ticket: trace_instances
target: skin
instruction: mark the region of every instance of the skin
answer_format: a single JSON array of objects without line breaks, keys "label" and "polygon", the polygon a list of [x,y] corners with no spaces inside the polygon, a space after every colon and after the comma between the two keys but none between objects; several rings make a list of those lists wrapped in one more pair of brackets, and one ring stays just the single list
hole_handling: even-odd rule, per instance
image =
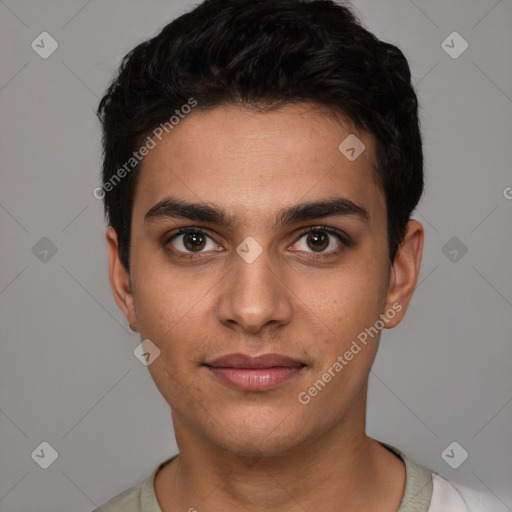
[{"label": "skin", "polygon": [[[405,485],[405,467],[400,459],[364,433],[368,376],[378,347],[380,332],[307,404],[299,403],[298,394],[309,389],[350,346],[353,340],[396,303],[402,307],[384,327],[392,328],[402,320],[416,285],[420,267],[424,233],[420,222],[410,220],[404,240],[392,266],[388,256],[385,197],[374,175],[374,144],[371,136],[304,103],[262,113],[234,105],[191,113],[146,156],[134,198],[129,274],[119,259],[116,231],[109,227],[106,236],[109,248],[109,275],[114,296],[132,328],[156,344],[162,353],[147,368],[170,408],[180,455],[160,471],[155,478],[155,492],[163,512],[195,510],[222,511],[398,511]],[[292,379],[268,391],[249,392],[232,387],[216,378],[203,364],[219,356],[236,352],[255,356],[273,351],[299,360],[308,365]],[[233,226],[176,217],[162,217],[144,223],[145,213],[169,195],[187,202],[214,205],[233,215]],[[274,225],[278,210],[301,203],[343,197],[367,209],[367,221],[351,213]],[[203,230],[209,237],[201,253],[179,259],[176,254],[187,254],[184,234],[169,241],[178,228],[187,226]],[[321,250],[303,233],[304,229],[326,225],[345,233],[351,241],[348,247],[327,233],[329,244]],[[352,163],[337,148],[351,132],[364,142],[366,150]],[[262,253],[250,264],[240,257],[235,250],[250,235],[261,245]]]}]

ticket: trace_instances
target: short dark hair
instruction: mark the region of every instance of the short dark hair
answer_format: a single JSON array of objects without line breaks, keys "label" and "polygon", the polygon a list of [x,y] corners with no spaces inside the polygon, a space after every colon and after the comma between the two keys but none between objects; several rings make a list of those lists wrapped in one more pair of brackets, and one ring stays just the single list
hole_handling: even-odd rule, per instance
[{"label": "short dark hair", "polygon": [[[123,58],[119,71],[99,104],[97,113],[103,128],[103,165],[102,174],[105,217],[117,233],[121,262],[129,270],[130,231],[135,188],[141,163],[134,164],[133,154],[156,127],[165,123],[176,110],[194,101],[202,110],[230,104],[269,109],[292,103],[311,102],[348,118],[354,126],[372,134],[376,143],[376,172],[386,200],[389,254],[391,263],[403,239],[407,223],[423,192],[423,159],[417,100],[407,60],[397,47],[381,41],[364,28],[349,9],[330,0],[206,0],[197,7],[168,24],[154,37],[138,45]],[[131,159],[134,169],[126,169],[126,162]]]}]

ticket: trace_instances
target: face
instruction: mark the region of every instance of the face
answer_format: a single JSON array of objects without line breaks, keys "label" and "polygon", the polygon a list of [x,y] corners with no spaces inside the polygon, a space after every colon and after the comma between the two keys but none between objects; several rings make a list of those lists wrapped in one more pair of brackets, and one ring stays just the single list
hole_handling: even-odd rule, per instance
[{"label": "face", "polygon": [[[374,144],[370,136],[304,105],[294,105],[269,113],[258,113],[234,106],[193,112],[149,152],[143,164],[134,199],[130,261],[130,283],[118,257],[115,233],[111,228],[106,235],[110,246],[110,277],[116,300],[133,328],[159,348],[160,354],[148,367],[156,385],[172,409],[175,424],[216,445],[232,452],[283,453],[317,438],[338,425],[364,430],[364,412],[367,380],[382,328],[394,327],[403,316],[419,270],[421,235],[416,225],[416,241],[391,268],[388,255],[385,197],[375,178]],[[360,157],[348,159],[337,147],[352,133],[366,146]],[[215,359],[234,354],[239,355],[223,362]],[[274,356],[257,360],[249,358],[270,354]]]}]

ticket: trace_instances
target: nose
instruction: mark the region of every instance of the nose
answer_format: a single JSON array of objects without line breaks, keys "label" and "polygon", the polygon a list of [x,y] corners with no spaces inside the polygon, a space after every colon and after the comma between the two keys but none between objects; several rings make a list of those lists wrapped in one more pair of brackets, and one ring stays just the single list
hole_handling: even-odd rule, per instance
[{"label": "nose", "polygon": [[253,334],[258,334],[263,329],[271,326],[275,328],[289,323],[292,317],[293,310],[291,298],[291,294],[278,270],[272,266],[268,252],[264,250],[254,261],[249,263],[237,254],[233,254],[233,264],[232,271],[227,274],[218,302],[217,313],[220,322],[230,327]]}]

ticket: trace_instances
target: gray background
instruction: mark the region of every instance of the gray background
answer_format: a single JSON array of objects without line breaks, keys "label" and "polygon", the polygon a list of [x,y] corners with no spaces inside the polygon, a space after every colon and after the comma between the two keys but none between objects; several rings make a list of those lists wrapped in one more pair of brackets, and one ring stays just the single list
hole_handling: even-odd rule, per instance
[{"label": "gray background", "polygon": [[[133,355],[139,335],[132,333],[112,297],[107,278],[107,255],[101,204],[91,193],[99,184],[100,128],[93,111],[124,54],[193,4],[185,1],[0,0],[0,113],[1,117],[0,260],[1,355],[0,368],[0,511],[4,512],[42,512],[87,511],[147,476],[159,462],[176,452],[169,408],[156,389],[147,370]],[[426,227],[426,245],[419,285],[405,321],[395,330],[385,332],[371,379],[368,422],[368,434],[397,446],[415,459],[455,481],[488,493],[494,511],[512,510],[512,349],[512,281],[511,277],[512,151],[512,0],[414,0],[357,0],[352,2],[365,24],[380,37],[400,46],[408,57],[421,102],[427,178],[426,193],[415,215]],[[457,441],[470,455],[458,469],[452,469],[440,455],[451,442]],[[47,60],[40,57],[30,45],[45,30],[60,46]],[[42,469],[30,455],[45,440],[59,453],[49,469]],[[470,44],[467,50],[455,59],[440,44],[455,30]],[[461,50],[460,40],[447,40],[452,52]],[[50,245],[47,237],[58,251],[43,253]]]}]

